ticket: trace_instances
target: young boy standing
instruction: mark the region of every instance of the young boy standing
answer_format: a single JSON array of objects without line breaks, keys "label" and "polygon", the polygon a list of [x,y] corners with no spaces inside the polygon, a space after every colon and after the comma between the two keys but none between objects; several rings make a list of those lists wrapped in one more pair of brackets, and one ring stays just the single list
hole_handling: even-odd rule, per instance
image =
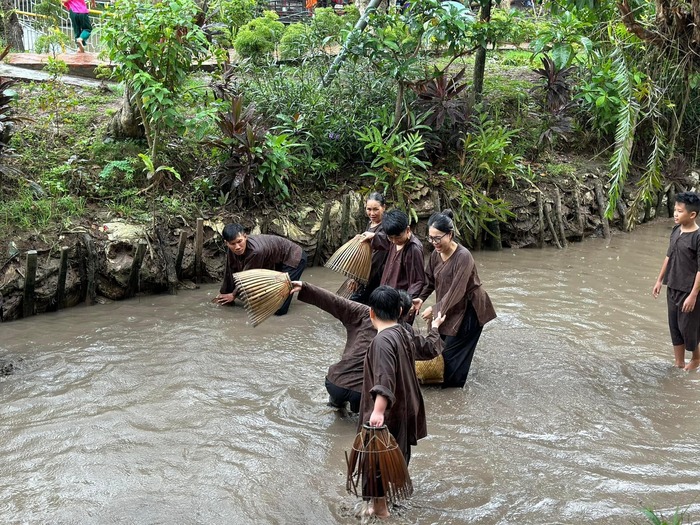
[{"label": "young boy standing", "polygon": [[[372,292],[369,298],[369,317],[377,333],[369,347],[365,358],[359,423],[359,427],[368,422],[372,427],[386,425],[389,431],[394,437],[408,464],[410,459],[410,447],[417,444],[417,440],[427,436],[426,418],[423,399],[415,371],[415,338],[398,322],[401,312],[401,301],[399,292],[389,286],[380,286]],[[368,513],[381,518],[389,516],[389,511],[385,497],[375,497]],[[432,331],[436,331],[446,317],[438,313],[431,326]]]},{"label": "young boy standing", "polygon": [[[675,200],[674,219],[676,225],[671,233],[669,247],[656,283],[653,289],[653,297],[658,297],[663,284],[667,284],[668,317],[672,343],[674,348],[675,366],[687,370],[694,370],[700,368],[700,305],[697,300],[700,289],[700,234],[697,219],[700,209],[700,196],[693,192],[678,193]],[[685,363],[685,350],[693,352],[688,364]]]}]

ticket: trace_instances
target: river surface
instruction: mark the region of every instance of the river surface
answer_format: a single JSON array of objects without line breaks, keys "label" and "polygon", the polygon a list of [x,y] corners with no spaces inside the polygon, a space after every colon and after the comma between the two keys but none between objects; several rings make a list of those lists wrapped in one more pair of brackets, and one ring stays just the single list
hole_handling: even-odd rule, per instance
[{"label": "river surface", "polygon": [[[345,492],[345,453],[355,436],[357,420],[329,409],[323,381],[327,367],[337,359],[344,343],[344,328],[328,315],[295,299],[287,317],[272,318],[255,328],[247,324],[244,308],[212,305],[218,286],[208,285],[196,290],[68,310],[0,325],[0,358],[17,363],[15,374],[0,378],[0,523],[14,524],[359,524],[354,514],[358,499]],[[664,299],[654,300],[650,293],[666,251],[672,221],[664,220],[606,240],[593,238],[562,249],[475,252],[480,274],[500,316],[484,330],[465,389],[424,388],[429,436],[413,448],[411,471],[415,489],[413,497],[396,509],[387,524],[646,524],[640,508],[652,507],[670,518],[678,507],[700,521],[700,374],[674,369]],[[325,268],[308,268],[303,278],[335,291],[343,279]]]}]

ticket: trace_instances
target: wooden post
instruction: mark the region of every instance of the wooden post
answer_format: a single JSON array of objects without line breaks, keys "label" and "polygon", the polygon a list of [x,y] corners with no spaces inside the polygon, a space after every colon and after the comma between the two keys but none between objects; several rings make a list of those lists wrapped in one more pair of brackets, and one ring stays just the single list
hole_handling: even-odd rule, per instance
[{"label": "wooden post", "polygon": [[559,188],[555,185],[555,210],[557,217],[557,221],[559,226],[559,230],[561,241],[562,246],[565,247],[568,245],[566,238],[565,226],[562,208],[561,196]]},{"label": "wooden post", "polygon": [[621,199],[618,199],[616,206],[618,213],[620,217],[621,229],[626,232],[628,224],[627,210],[624,204]]},{"label": "wooden post", "polygon": [[180,279],[182,278],[182,263],[186,246],[187,238],[187,234],[185,231],[181,231],[179,239],[177,255],[175,263],[175,267],[177,278]]},{"label": "wooden post", "polygon": [[433,190],[431,193],[431,199],[433,203],[433,208],[434,212],[440,212],[442,211],[441,206],[441,201],[439,192],[437,190]]},{"label": "wooden post", "polygon": [[204,218],[198,218],[196,224],[195,247],[195,258],[194,262],[195,268],[195,283],[200,285],[202,274],[202,266],[203,244],[203,234]]},{"label": "wooden post", "polygon": [[23,317],[29,317],[35,314],[35,286],[36,282],[37,260],[37,250],[31,250],[27,252],[24,290],[23,299]]},{"label": "wooden post", "polygon": [[345,243],[349,238],[349,232],[350,210],[350,195],[349,193],[342,197],[341,227],[341,232],[340,241],[341,245]]},{"label": "wooden post", "polygon": [[666,192],[667,200],[667,207],[668,217],[670,218],[674,216],[675,200],[674,189],[674,185],[675,184],[671,183],[668,188]]},{"label": "wooden post", "polygon": [[545,219],[553,239],[553,242],[556,244],[557,248],[563,248],[560,242],[555,228],[551,219],[551,207],[549,203],[545,202],[544,205],[544,213]]},{"label": "wooden post", "polygon": [[604,238],[609,239],[611,237],[609,223],[607,217],[605,216],[606,208],[606,204],[604,196],[602,184],[600,180],[595,180],[595,193],[599,211],[599,214],[603,228]]},{"label": "wooden post", "polygon": [[316,249],[313,260],[313,266],[318,266],[321,260],[322,252],[323,247],[325,239],[325,233],[329,222],[330,216],[330,209],[331,207],[330,202],[326,202],[324,206],[323,214],[321,224],[318,233]]},{"label": "wooden post", "polygon": [[543,201],[542,194],[539,190],[537,194],[538,214],[539,229],[538,236],[538,247],[543,248],[545,243],[544,238],[544,233],[545,225],[544,220],[543,205]]},{"label": "wooden post", "polygon": [[494,251],[498,251],[502,250],[502,240],[500,226],[500,222],[496,220],[490,221],[487,225],[486,231],[489,236],[487,245],[490,250]]},{"label": "wooden post", "polygon": [[85,301],[88,305],[93,305],[96,301],[96,283],[95,279],[97,264],[97,256],[95,252],[94,243],[92,238],[89,234],[85,233],[82,238],[87,253],[85,263],[86,290]]},{"label": "wooden post", "polygon": [[657,219],[661,217],[661,215],[660,211],[663,205],[664,192],[660,190],[657,195],[656,203],[655,208],[655,212],[654,217]]},{"label": "wooden post", "polygon": [[576,184],[574,190],[574,194],[575,208],[578,230],[580,233],[580,240],[582,241],[585,235],[585,218],[581,208],[581,203],[580,188],[578,184]]},{"label": "wooden post", "polygon": [[166,278],[168,285],[168,291],[170,295],[177,295],[177,286],[178,282],[177,273],[175,267],[174,260],[170,257],[168,252],[165,248],[167,244],[167,237],[161,228],[156,228],[156,233],[158,240],[158,248],[162,259],[165,266]]},{"label": "wooden post", "polygon": [[68,255],[69,248],[66,246],[61,247],[61,253],[59,270],[55,300],[56,309],[59,310],[65,307],[65,288],[67,275]]},{"label": "wooden post", "polygon": [[141,267],[146,249],[147,244],[144,240],[140,240],[137,246],[135,255],[132,264],[128,280],[125,296],[127,298],[133,297],[138,289],[139,276]]}]

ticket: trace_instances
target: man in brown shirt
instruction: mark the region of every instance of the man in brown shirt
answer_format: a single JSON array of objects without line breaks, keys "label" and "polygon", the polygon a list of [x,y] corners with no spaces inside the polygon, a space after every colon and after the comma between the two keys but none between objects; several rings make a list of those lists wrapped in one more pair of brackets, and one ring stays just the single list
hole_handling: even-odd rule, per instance
[{"label": "man in brown shirt", "polygon": [[[243,226],[235,223],[227,225],[223,230],[222,235],[228,248],[223,282],[215,301],[220,305],[233,303],[237,294],[232,274],[251,269],[269,269],[288,273],[291,280],[299,280],[307,264],[307,256],[300,246],[282,237],[273,235],[247,235]],[[284,315],[288,311],[292,298],[291,293],[289,297],[274,315]]]}]

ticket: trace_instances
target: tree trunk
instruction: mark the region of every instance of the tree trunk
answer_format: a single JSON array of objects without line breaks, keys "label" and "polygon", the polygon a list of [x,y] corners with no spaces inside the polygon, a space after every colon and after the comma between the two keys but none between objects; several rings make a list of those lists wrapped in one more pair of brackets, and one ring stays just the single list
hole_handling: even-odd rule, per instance
[{"label": "tree trunk", "polygon": [[14,11],[14,7],[11,0],[2,0],[2,38],[6,44],[11,46],[15,50],[19,52],[24,52],[25,50],[23,39],[23,31],[18,18]]},{"label": "tree trunk", "polygon": [[[485,41],[482,46],[478,47],[475,56],[475,60],[473,78],[473,99],[474,103],[480,103],[482,96],[484,79],[486,56],[486,48],[487,44]],[[481,0],[480,17],[480,21],[488,23],[490,21],[491,11],[491,0]]]},{"label": "tree trunk", "polygon": [[125,87],[122,99],[122,105],[113,117],[108,127],[110,136],[121,139],[126,138],[143,138],[145,135],[138,108],[134,102],[131,90],[127,87]]}]

